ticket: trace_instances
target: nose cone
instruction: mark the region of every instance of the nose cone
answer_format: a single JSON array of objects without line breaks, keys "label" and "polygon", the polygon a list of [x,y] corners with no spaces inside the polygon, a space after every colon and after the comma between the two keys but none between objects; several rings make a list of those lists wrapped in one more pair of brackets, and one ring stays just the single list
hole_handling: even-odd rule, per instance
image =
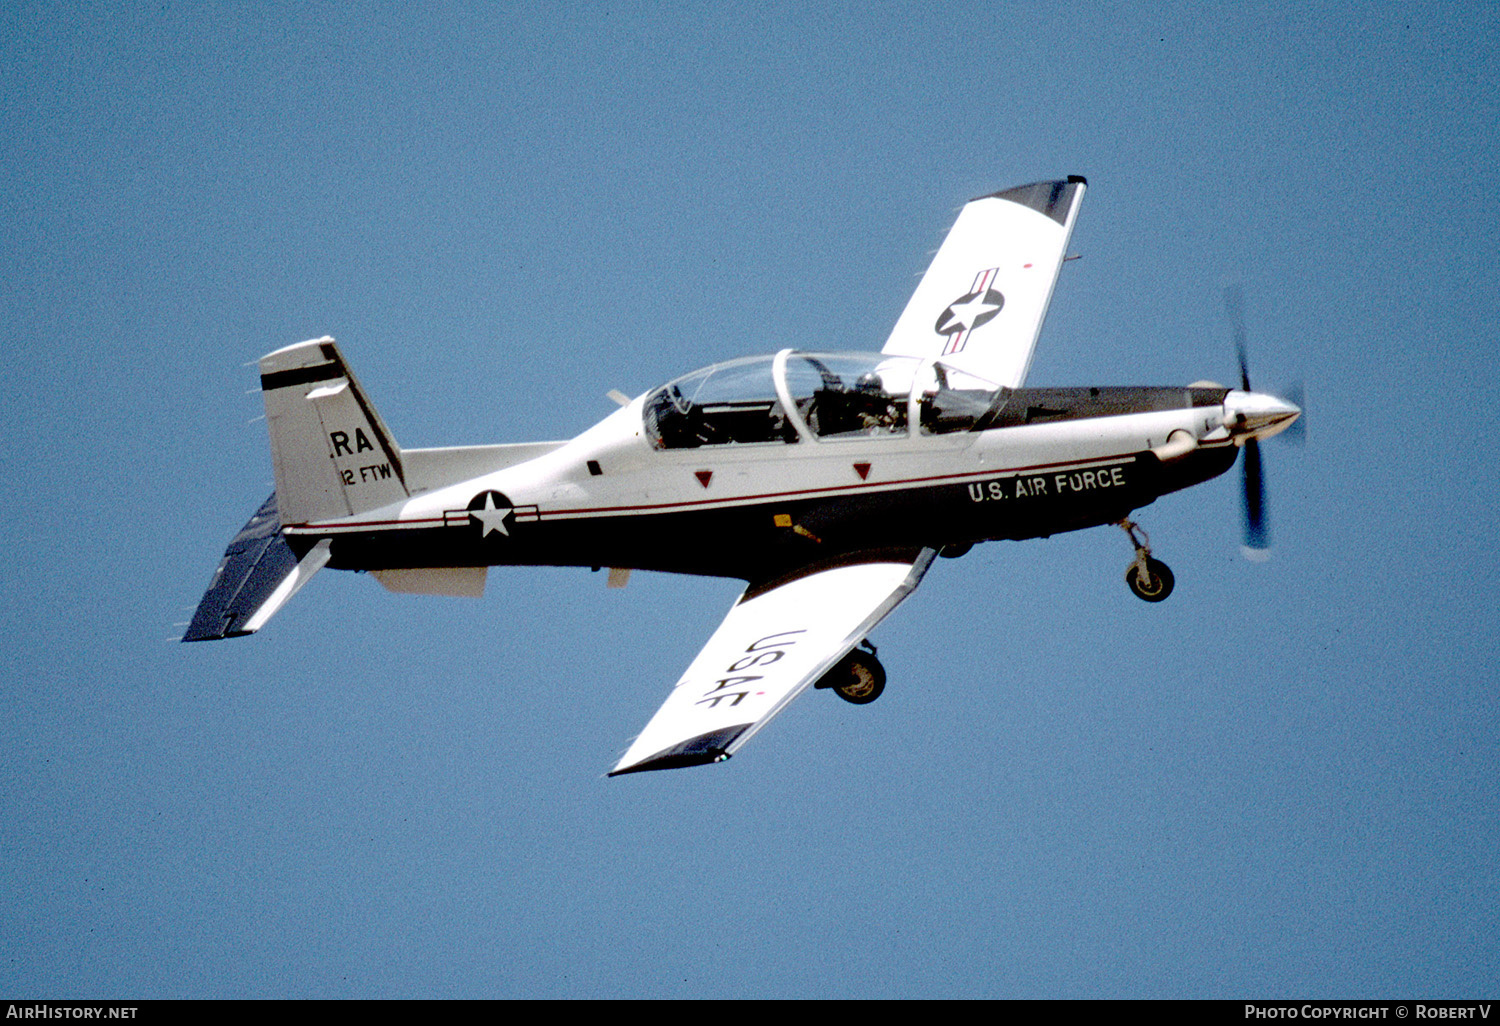
[{"label": "nose cone", "polygon": [[1226,423],[1237,437],[1261,439],[1270,437],[1288,428],[1303,413],[1299,407],[1285,400],[1263,393],[1231,390],[1225,398]]}]

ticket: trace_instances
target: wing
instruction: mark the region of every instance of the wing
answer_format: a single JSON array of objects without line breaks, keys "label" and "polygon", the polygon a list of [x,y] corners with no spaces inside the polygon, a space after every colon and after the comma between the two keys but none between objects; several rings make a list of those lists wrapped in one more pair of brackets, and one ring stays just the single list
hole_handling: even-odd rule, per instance
[{"label": "wing", "polygon": [[1020,186],[966,203],[883,348],[885,354],[944,358],[946,362],[1007,387],[1019,387],[1024,381],[1086,186],[1084,178],[1073,175],[1067,179]]},{"label": "wing", "polygon": [[936,553],[926,548],[913,562],[868,562],[822,570],[766,590],[746,590],[663,704],[609,775],[718,762],[726,759],[808,686],[816,681],[915,589]]}]

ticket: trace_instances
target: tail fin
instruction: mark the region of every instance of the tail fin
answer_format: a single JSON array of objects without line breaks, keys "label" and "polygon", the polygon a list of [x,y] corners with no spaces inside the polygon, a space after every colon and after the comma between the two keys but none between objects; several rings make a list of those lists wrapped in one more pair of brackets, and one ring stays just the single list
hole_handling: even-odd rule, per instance
[{"label": "tail fin", "polygon": [[324,337],[285,347],[260,358],[261,383],[270,435],[280,522],[288,527],[353,515],[398,501],[409,495],[399,447],[346,364],[332,337]]}]

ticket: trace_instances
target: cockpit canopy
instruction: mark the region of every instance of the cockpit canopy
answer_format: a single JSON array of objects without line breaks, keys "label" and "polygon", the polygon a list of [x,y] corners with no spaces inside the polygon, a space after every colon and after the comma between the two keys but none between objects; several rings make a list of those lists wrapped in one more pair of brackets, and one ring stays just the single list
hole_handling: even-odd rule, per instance
[{"label": "cockpit canopy", "polygon": [[716,364],[675,380],[647,395],[644,408],[645,427],[651,443],[662,450],[706,446],[907,437],[914,421],[924,435],[985,429],[1004,407],[1009,391],[939,361],[872,353],[809,353],[787,350],[772,356],[743,358]]}]

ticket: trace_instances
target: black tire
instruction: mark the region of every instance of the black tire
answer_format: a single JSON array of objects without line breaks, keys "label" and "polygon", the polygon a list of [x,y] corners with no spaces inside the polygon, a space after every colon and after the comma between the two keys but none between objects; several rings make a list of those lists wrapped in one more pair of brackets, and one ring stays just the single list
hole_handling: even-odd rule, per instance
[{"label": "black tire", "polygon": [[841,698],[852,704],[863,705],[875,701],[883,692],[887,677],[884,668],[873,654],[862,650],[853,650],[833,666],[817,683],[814,687],[831,689]]},{"label": "black tire", "polygon": [[1146,558],[1145,569],[1144,581],[1136,563],[1127,569],[1126,580],[1133,593],[1146,602],[1159,602],[1164,600],[1172,593],[1175,583],[1173,574],[1165,564],[1153,558]]}]

